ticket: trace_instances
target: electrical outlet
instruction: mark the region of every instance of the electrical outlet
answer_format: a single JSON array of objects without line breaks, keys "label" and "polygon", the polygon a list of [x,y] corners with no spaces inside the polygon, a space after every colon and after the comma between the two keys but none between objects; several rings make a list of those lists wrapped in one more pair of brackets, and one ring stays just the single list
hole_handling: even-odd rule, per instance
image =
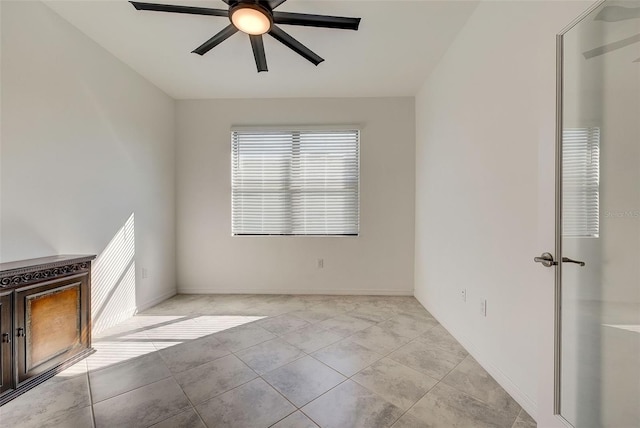
[{"label": "electrical outlet", "polygon": [[141,271],[141,275],[143,279],[149,278],[148,277],[148,269],[146,268],[142,268]]},{"label": "electrical outlet", "polygon": [[485,318],[487,315],[487,300],[482,298],[480,308],[481,313]]},{"label": "electrical outlet", "polygon": [[460,296],[462,301],[465,302],[466,302],[467,298],[467,294],[466,289],[462,289],[461,292],[461,296]]},{"label": "electrical outlet", "polygon": [[324,259],[322,258],[318,258],[317,261],[317,268],[319,269],[323,269],[324,267]]}]

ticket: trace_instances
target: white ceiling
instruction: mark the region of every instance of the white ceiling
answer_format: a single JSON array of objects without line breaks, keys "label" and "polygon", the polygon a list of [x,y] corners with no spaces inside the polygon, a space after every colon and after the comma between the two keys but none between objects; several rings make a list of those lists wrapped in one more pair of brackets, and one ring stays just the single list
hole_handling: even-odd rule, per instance
[{"label": "white ceiling", "polygon": [[[68,1],[46,0],[46,4],[60,15],[114,55],[175,99],[214,98],[413,96],[444,53],[477,5],[478,1],[323,0],[289,0],[277,9],[283,11],[358,17],[362,18],[359,31],[282,26],[289,33],[326,60],[317,67],[269,36],[264,37],[269,73],[257,73],[248,36],[239,32],[202,57],[190,52],[230,23],[227,18],[144,11],[137,11],[125,0],[91,1]],[[218,8],[227,8],[221,0],[144,0],[150,2]]]}]

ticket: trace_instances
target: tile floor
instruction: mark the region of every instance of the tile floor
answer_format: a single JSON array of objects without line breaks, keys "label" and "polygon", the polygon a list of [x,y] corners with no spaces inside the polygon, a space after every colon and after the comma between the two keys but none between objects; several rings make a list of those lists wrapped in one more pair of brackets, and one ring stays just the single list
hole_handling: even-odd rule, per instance
[{"label": "tile floor", "polygon": [[40,386],[0,408],[1,427],[30,427],[83,428],[87,427],[246,428],[350,428],[485,427],[530,428],[537,425],[481,367],[413,297],[336,296],[179,295],[93,338],[96,353]]}]

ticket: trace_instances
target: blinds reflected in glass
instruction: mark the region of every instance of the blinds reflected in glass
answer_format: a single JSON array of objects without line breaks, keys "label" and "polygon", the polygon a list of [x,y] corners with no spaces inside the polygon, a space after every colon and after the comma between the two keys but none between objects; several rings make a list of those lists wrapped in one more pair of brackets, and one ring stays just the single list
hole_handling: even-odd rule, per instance
[{"label": "blinds reflected in glass", "polygon": [[237,235],[359,235],[359,130],[340,131],[232,131],[232,234]]},{"label": "blinds reflected in glass", "polygon": [[563,220],[563,236],[570,237],[599,237],[599,159],[600,129],[596,127],[589,128],[575,128],[563,130],[562,152],[563,200],[562,214]]}]

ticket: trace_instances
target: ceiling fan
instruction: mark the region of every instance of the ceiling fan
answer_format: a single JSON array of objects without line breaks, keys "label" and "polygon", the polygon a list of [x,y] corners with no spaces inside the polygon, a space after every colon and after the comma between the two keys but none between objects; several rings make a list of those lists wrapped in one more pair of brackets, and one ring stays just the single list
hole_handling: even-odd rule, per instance
[{"label": "ceiling fan", "polygon": [[594,19],[607,22],[616,22],[625,20],[634,19],[640,18],[640,7],[632,8],[634,7],[611,6],[607,6],[602,9]]},{"label": "ceiling fan", "polygon": [[306,26],[339,29],[345,29],[358,30],[361,18],[353,18],[283,12],[273,10],[287,0],[222,0],[229,6],[228,10],[176,5],[159,4],[129,1],[137,10],[141,10],[228,17],[231,23],[218,33],[191,52],[203,55],[238,31],[245,33],[249,36],[258,72],[268,71],[262,35],[268,34],[317,66],[325,60],[280,28],[275,24]]},{"label": "ceiling fan", "polygon": [[[594,19],[595,21],[614,22],[618,22],[627,20],[640,18],[640,7],[605,6]],[[584,57],[588,59],[640,42],[640,34],[636,34],[636,35],[593,49],[583,53]],[[632,62],[635,63],[640,63],[640,57]]]}]

